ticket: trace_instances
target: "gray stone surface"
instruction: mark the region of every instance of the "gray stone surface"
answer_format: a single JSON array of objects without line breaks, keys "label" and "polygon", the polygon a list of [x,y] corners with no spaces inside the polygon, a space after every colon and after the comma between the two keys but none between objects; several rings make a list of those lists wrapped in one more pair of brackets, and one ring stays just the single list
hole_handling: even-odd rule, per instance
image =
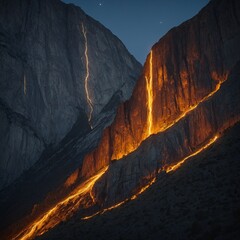
[{"label": "gray stone surface", "polygon": [[131,56],[121,41],[102,25],[88,16],[79,8],[72,5],[67,5],[57,0],[25,0],[21,1],[13,0],[2,0],[0,4],[0,104],[0,116],[1,120],[0,129],[0,147],[1,151],[0,164],[0,189],[10,183],[39,159],[43,151],[58,144],[67,134],[78,120],[82,119],[82,128],[87,128],[86,115],[88,116],[90,109],[87,101],[84,82],[86,74],[85,39],[82,30],[82,23],[86,31],[89,63],[89,94],[92,100],[93,110],[91,125],[95,126],[101,120],[99,114],[109,102],[116,92],[121,92],[120,101],[124,101],[129,98],[141,68],[140,64]]}]

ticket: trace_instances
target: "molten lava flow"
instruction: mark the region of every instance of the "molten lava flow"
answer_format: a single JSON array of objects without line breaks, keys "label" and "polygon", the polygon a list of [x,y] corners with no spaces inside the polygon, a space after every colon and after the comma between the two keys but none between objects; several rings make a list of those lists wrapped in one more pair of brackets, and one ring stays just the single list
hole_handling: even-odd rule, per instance
[{"label": "molten lava flow", "polygon": [[106,167],[82,184],[73,192],[66,198],[60,202],[54,207],[49,210],[36,220],[30,225],[15,237],[14,239],[22,239],[20,240],[32,239],[37,236],[39,236],[55,226],[62,221],[67,219],[70,216],[76,211],[77,211],[80,204],[81,204],[81,200],[85,198],[87,194],[90,194],[92,188],[97,180],[107,171],[108,167]]},{"label": "molten lava flow", "polygon": [[154,183],[155,183],[156,179],[157,178],[153,178],[148,184],[143,187],[134,195],[130,198],[128,198],[108,208],[106,208],[93,214],[89,216],[83,217],[82,220],[87,220],[92,218],[97,215],[100,215],[106,212],[116,208],[131,200],[134,200],[135,199],[141,194],[145,191]]},{"label": "molten lava flow", "polygon": [[[125,200],[118,203],[117,204],[110,207],[97,212],[89,216],[83,217],[82,220],[87,220],[92,218],[100,214],[100,215],[106,212],[116,208],[124,204],[125,203],[135,199],[141,194],[147,190],[156,180],[156,176],[150,183],[143,187],[134,195],[130,198],[125,199]],[[194,156],[198,154],[206,149],[210,146],[218,139],[218,135],[217,135],[211,139],[210,140],[208,143],[201,148],[191,154],[175,164],[163,167],[163,171],[166,171],[166,173],[177,170],[185,161]],[[161,170],[159,173],[162,172]]]},{"label": "molten lava flow", "polygon": [[[144,140],[148,138],[151,134],[157,134],[165,131],[170,128],[175,124],[185,117],[188,114],[198,107],[199,105],[200,104],[206,101],[211,97],[217,92],[220,90],[221,86],[224,81],[219,81],[216,85],[214,90],[200,100],[194,105],[190,106],[189,107],[186,111],[181,113],[176,119],[161,127],[155,127],[154,129],[154,125],[152,123],[152,104],[149,104],[153,102],[153,93],[151,96],[152,90],[149,91],[150,101],[148,101],[148,107],[149,105],[151,110],[148,110],[149,114],[148,121],[148,134],[145,135],[140,142],[133,144],[135,145],[130,145],[125,149],[120,152],[120,151],[116,154],[112,155],[115,157],[110,160],[120,160],[120,159],[136,150]],[[151,55],[150,57],[150,63],[151,61]],[[151,70],[150,72],[150,77],[151,75]]]},{"label": "molten lava flow", "polygon": [[146,138],[152,134],[153,116],[153,109],[152,111],[153,105],[153,77],[152,60],[152,51],[151,49],[150,56],[149,64],[150,72],[149,77],[145,76],[146,82],[147,100],[147,112],[148,110],[147,118],[148,130]]},{"label": "molten lava flow", "polygon": [[85,89],[87,100],[90,110],[88,118],[89,123],[90,122],[92,117],[93,107],[92,101],[89,94],[88,84],[89,80],[89,67],[88,50],[87,33],[86,28],[85,30],[84,26],[82,22],[82,31],[84,36],[85,42],[85,58],[86,70],[86,74],[84,83],[85,85]]},{"label": "molten lava flow", "polygon": [[211,145],[218,139],[218,135],[217,134],[214,138],[210,139],[210,141],[205,145],[203,147],[199,149],[195,152],[194,152],[190,155],[186,157],[180,161],[175,164],[167,166],[164,167],[164,171],[165,169],[166,173],[168,173],[172,171],[174,171],[180,167],[185,161],[201,152],[207,148]]},{"label": "molten lava flow", "polygon": [[165,126],[161,128],[156,130],[158,131],[154,132],[155,134],[158,133],[162,132],[168,129],[178,122],[182,119],[188,114],[198,107],[199,105],[200,104],[206,101],[211,97],[217,92],[220,90],[221,86],[221,84],[224,82],[219,82],[216,86],[214,90],[204,97],[198,102],[194,105],[191,106],[177,118],[166,126]]}]

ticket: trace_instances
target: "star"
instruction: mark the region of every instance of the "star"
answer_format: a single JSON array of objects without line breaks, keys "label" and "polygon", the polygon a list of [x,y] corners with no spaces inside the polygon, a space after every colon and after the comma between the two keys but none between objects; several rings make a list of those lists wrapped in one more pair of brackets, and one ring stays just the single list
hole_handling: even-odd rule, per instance
[{"label": "star", "polygon": [[161,21],[158,23],[163,24],[163,21]]},{"label": "star", "polygon": [[101,2],[97,5],[102,6],[103,4]]}]

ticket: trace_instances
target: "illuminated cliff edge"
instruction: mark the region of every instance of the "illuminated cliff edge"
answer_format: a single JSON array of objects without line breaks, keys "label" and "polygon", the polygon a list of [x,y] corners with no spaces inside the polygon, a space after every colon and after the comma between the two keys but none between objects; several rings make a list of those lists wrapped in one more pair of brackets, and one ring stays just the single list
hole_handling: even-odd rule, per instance
[{"label": "illuminated cliff edge", "polygon": [[[77,190],[73,192],[67,197],[59,203],[54,207],[49,210],[31,224],[24,230],[13,239],[32,239],[36,236],[41,235],[50,229],[54,227],[59,223],[67,219],[72,216],[74,212],[78,210],[81,205],[83,208],[85,203],[87,208],[95,203],[91,190],[98,179],[107,171],[108,167],[105,167],[100,173],[95,175],[85,182],[80,185]],[[225,79],[217,84],[214,90],[201,99],[197,104],[193,105],[167,126],[165,126],[156,133],[162,132],[170,128],[177,123],[182,119],[188,114],[199,106],[199,104],[205,102],[217,92],[220,90],[221,86]],[[122,205],[130,200],[134,200],[142,193],[151,185],[155,182],[155,178],[149,179],[149,183],[141,188],[136,194],[131,197],[124,200],[108,208],[99,211],[89,216],[84,217],[82,218],[86,220],[91,218],[97,215],[113,209]],[[196,151],[195,151],[176,164],[163,166],[163,171],[169,172],[175,170],[188,159],[204,150],[212,144],[217,140],[218,136],[217,135],[214,137],[202,147]],[[146,88],[147,95],[151,98],[151,89],[152,81],[150,79],[148,88]],[[152,54],[151,52],[150,57],[149,65],[151,66],[150,70],[149,79],[152,75]],[[146,106],[152,108],[153,103],[151,99],[149,100]],[[87,197],[92,198],[91,203],[85,202]],[[156,130],[152,124],[150,129],[148,124],[147,127],[152,131]],[[70,184],[74,183],[77,178],[73,176],[73,180]],[[149,136],[150,130],[143,141]],[[148,110],[148,113],[151,114],[151,110]],[[151,119],[150,115],[147,120]],[[227,74],[226,76],[223,78],[227,78]]]},{"label": "illuminated cliff edge", "polygon": [[[149,76],[145,76],[146,80],[146,84],[147,98],[147,111],[148,109],[147,116],[148,129],[147,133],[146,138],[152,134],[153,130],[152,131],[153,119],[153,75],[152,70],[153,72],[152,65],[152,57],[153,51],[151,50],[150,54],[150,58],[149,62],[150,66],[150,71]],[[118,157],[121,158],[122,156]]]},{"label": "illuminated cliff edge", "polygon": [[[66,198],[41,216],[15,237],[12,239],[17,240],[17,239],[24,240],[33,239],[37,236],[39,236],[43,234],[61,222],[68,219],[78,210],[81,205],[82,201],[86,204],[83,199],[88,197],[94,198],[91,193],[92,188],[98,179],[100,179],[102,175],[106,173],[109,167],[105,167],[104,169],[94,176],[82,184],[73,192]],[[91,215],[83,217],[82,220],[86,220],[90,219],[96,215],[103,214],[108,211],[112,210],[132,200],[134,200],[141,194],[147,190],[151,185],[155,183],[157,177],[153,177],[155,178],[149,179],[149,183],[142,187],[138,191],[138,192],[131,197],[124,200],[112,206],[99,211]],[[175,164],[169,166],[165,166],[162,171],[168,173],[176,170],[187,160],[203,151],[213,144],[218,138],[217,134],[216,136],[209,140],[205,145]],[[92,199],[92,204],[94,203],[94,199]]]},{"label": "illuminated cliff edge", "polygon": [[23,240],[32,239],[36,237],[41,235],[58,224],[62,221],[67,219],[75,213],[79,208],[79,207],[86,197],[86,195],[90,193],[93,186],[98,179],[107,171],[108,167],[104,167],[101,171],[91,178],[87,180],[83,183],[76,189],[67,197],[45,213],[28,226],[15,237],[12,239],[19,239]]},{"label": "illuminated cliff edge", "polygon": [[[171,172],[176,170],[183,165],[184,162],[196,155],[205,150],[213,144],[217,140],[219,136],[217,134],[216,136],[209,140],[205,145],[194,152],[188,156],[176,163],[168,166],[167,165],[163,167],[163,169],[158,171],[158,173],[161,173],[163,171],[167,173]],[[108,208],[106,208],[95,213],[91,215],[83,217],[82,220],[87,220],[92,218],[97,215],[101,214],[105,214],[104,213],[120,206],[127,202],[128,202],[135,199],[141,194],[147,190],[150,186],[156,182],[156,177],[153,177],[153,178],[149,180],[149,183],[141,188],[140,189],[138,192],[131,197],[124,200]]]},{"label": "illuminated cliff edge", "polygon": [[[74,191],[67,197],[59,203],[54,207],[49,210],[41,216],[15,237],[14,239],[22,239],[20,240],[32,239],[36,236],[41,235],[50,229],[54,227],[59,223],[69,218],[78,210],[80,206],[84,208],[84,206],[88,207],[94,204],[95,200],[91,191],[94,185],[100,178],[108,169],[108,165],[98,173],[85,182],[84,182]],[[149,183],[141,187],[139,191],[131,197],[124,200],[108,208],[99,211],[89,216],[82,217],[85,220],[89,219],[99,214],[102,214],[108,211],[118,207],[127,202],[135,199],[142,193],[150,186],[155,182],[156,178],[154,177],[153,179],[149,179]],[[179,162],[175,164],[163,166],[163,171],[169,172],[175,170],[181,166],[186,160],[196,155],[204,150],[212,144],[217,140],[218,136],[217,135],[211,139],[203,146],[189,155]],[[65,182],[67,186],[72,184],[76,179],[75,173]],[[215,95],[213,94],[218,91],[216,90],[203,99],[208,100],[209,97]],[[86,202],[87,197],[92,198],[91,203]]]},{"label": "illuminated cliff edge", "polygon": [[[87,176],[86,173],[90,171],[89,176],[93,175],[96,170],[95,165],[99,163],[98,168],[105,165],[109,164],[109,158],[110,160],[118,159],[127,154],[135,150],[151,131],[152,134],[164,131],[164,129],[168,129],[180,120],[184,118],[187,114],[196,109],[200,102],[203,102],[215,94],[220,89],[221,85],[226,79],[228,75],[228,70],[234,65],[224,65],[224,63],[230,59],[222,59],[224,50],[223,46],[224,39],[220,38],[224,36],[223,32],[219,29],[219,25],[216,25],[217,29],[216,34],[213,39],[209,33],[209,39],[202,39],[197,35],[200,31],[195,32],[191,30],[189,35],[185,38],[186,42],[181,42],[184,37],[180,35],[178,43],[180,42],[180,47],[184,49],[186,43],[187,47],[187,50],[182,52],[184,54],[177,54],[181,60],[181,67],[177,65],[177,70],[175,69],[177,73],[181,78],[183,87],[180,89],[174,89],[166,93],[183,90],[184,94],[185,88],[189,92],[186,98],[181,98],[181,93],[179,96],[178,103],[179,111],[174,112],[170,110],[174,119],[170,119],[170,121],[162,122],[158,122],[158,116],[152,116],[152,130],[149,131],[149,125],[147,124],[147,120],[149,111],[142,106],[148,106],[147,99],[148,94],[146,84],[150,82],[150,78],[146,80],[145,76],[150,76],[152,71],[152,75],[156,74],[156,66],[151,66],[156,64],[155,60],[151,62],[151,58],[157,56],[160,58],[162,53],[160,50],[155,54],[150,54],[145,69],[144,79],[144,83],[139,83],[142,84],[139,89],[135,91],[135,98],[139,97],[142,101],[138,101],[142,104],[133,105],[123,105],[123,114],[118,115],[127,122],[130,114],[138,114],[137,110],[145,112],[141,116],[143,119],[141,127],[140,132],[143,128],[143,134],[134,138],[132,142],[123,136],[120,136],[120,141],[130,143],[126,148],[119,143],[120,151],[112,152],[119,142],[117,142],[111,150],[107,143],[112,143],[108,140],[102,140],[102,144],[92,155],[90,154],[86,157],[81,170],[85,168],[83,176]],[[165,81],[169,82],[169,88],[175,84],[174,80],[172,76],[168,77],[166,69],[165,60],[167,61],[175,60],[171,50],[176,49],[171,46],[171,44],[167,45],[165,42],[160,46],[163,46],[163,50],[167,49],[166,52],[170,55],[169,59],[167,55],[162,60],[156,59],[159,62],[157,67],[161,66],[161,68],[157,69],[163,77],[160,79],[156,78],[153,83],[158,82],[159,89],[161,89],[161,85]],[[115,124],[115,128],[109,128],[104,132],[104,136],[109,136],[109,132],[114,134],[115,133],[121,132],[121,126]],[[205,81],[199,75],[195,78],[195,63],[202,67],[199,72],[204,72]],[[209,142],[217,140],[215,129],[211,133],[211,137],[213,137]],[[180,162],[185,161],[193,154],[195,155],[195,151],[192,152],[193,147],[189,152],[191,152],[190,156],[186,157]],[[153,90],[153,104],[155,110],[155,98],[158,97]],[[176,169],[179,165],[177,162],[176,167],[170,164],[169,171]],[[171,37],[169,42],[172,43],[172,40],[176,38],[176,32]],[[185,24],[182,32],[186,35],[187,29]],[[126,115],[124,111],[126,106],[130,106]],[[235,60],[231,55],[231,64],[235,64]],[[191,25],[191,29],[200,29],[193,25]],[[204,47],[203,49],[198,45],[199,41]],[[210,135],[205,136],[205,144]],[[104,157],[93,159],[100,155]],[[203,151],[207,146],[208,144],[203,146]],[[221,39],[220,43],[215,39]],[[199,61],[198,61],[202,55],[204,57]],[[209,16],[213,15],[210,10]],[[157,109],[160,111],[164,111],[164,109]],[[192,88],[188,88],[189,85],[194,87]],[[119,202],[116,206],[122,205]],[[187,101],[189,96],[191,101]],[[134,131],[131,127],[129,131]],[[204,30],[204,35],[208,35],[207,34]],[[110,139],[115,136],[111,135]],[[193,35],[193,39],[189,38]],[[190,72],[186,71],[190,68]],[[140,105],[140,109],[136,107]],[[170,111],[166,108],[166,112]],[[213,30],[210,27],[210,32]],[[220,36],[217,33],[223,34]],[[207,51],[203,52],[204,48]],[[211,76],[211,83],[209,76]],[[166,161],[166,168],[168,165]],[[132,102],[134,99],[129,100]],[[169,49],[165,48],[169,46]],[[192,74],[192,77],[188,76]],[[200,88],[198,84],[201,84]],[[155,91],[155,85],[153,89]],[[92,156],[93,160],[90,160]],[[194,83],[197,87],[195,88]],[[196,147],[197,145],[192,144]],[[134,121],[132,122],[136,125]],[[179,32],[177,32],[178,36]],[[175,64],[180,62],[176,62]],[[150,88],[151,84],[149,84]]]},{"label": "illuminated cliff edge", "polygon": [[85,77],[84,84],[86,95],[87,100],[88,104],[90,110],[89,111],[88,121],[90,122],[92,117],[93,108],[93,104],[91,98],[90,99],[89,88],[89,67],[88,50],[88,45],[87,36],[87,32],[86,27],[85,29],[83,22],[82,25],[82,31],[84,36],[85,44],[85,52],[84,50],[85,59],[86,73]]}]

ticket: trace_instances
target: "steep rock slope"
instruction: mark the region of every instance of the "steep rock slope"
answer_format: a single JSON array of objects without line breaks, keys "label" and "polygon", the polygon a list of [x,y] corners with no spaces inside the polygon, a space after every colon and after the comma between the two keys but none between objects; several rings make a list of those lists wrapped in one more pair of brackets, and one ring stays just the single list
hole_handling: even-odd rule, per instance
[{"label": "steep rock slope", "polygon": [[38,239],[78,239],[78,238],[90,240],[91,239],[158,239],[216,239],[227,240],[240,238],[240,224],[239,220],[240,214],[240,190],[239,185],[240,177],[239,173],[240,169],[240,163],[239,158],[240,150],[240,126],[238,123],[211,147],[188,161],[178,170],[169,174],[160,174],[155,184],[153,185],[137,199],[104,214],[88,220],[81,220],[81,216],[76,215],[70,220],[61,224]]},{"label": "steep rock slope", "polygon": [[[124,101],[130,97],[136,78],[140,72],[141,66],[128,52],[122,43],[110,31],[88,16],[79,8],[72,5],[67,5],[57,0],[25,0],[21,1],[11,0],[2,0],[0,4],[0,70],[1,74],[0,81],[0,147],[1,151],[0,168],[0,188],[9,184],[23,172],[33,165],[40,157],[43,151],[59,144],[76,123],[80,123],[79,136],[91,130],[90,126],[95,127],[103,117],[100,113],[118,92],[120,101]],[[119,102],[112,102],[112,109]]]},{"label": "steep rock slope", "polygon": [[[33,208],[32,219],[22,227],[17,224],[19,236],[27,236],[31,239],[47,231],[62,221],[71,217],[79,208],[81,216],[85,216],[126,200],[138,192],[160,172],[173,169],[172,165],[197,152],[220,137],[225,129],[230,127],[240,120],[240,107],[239,103],[240,89],[238,80],[240,72],[240,50],[238,45],[240,38],[239,16],[240,8],[239,1],[216,0],[211,2],[197,16],[178,27],[172,30],[153,47],[147,59],[143,73],[138,82],[130,100],[120,106],[113,124],[105,130],[99,146],[85,157],[83,162],[79,160],[79,154],[63,155],[77,161],[76,170],[63,185],[52,193],[52,198],[56,198],[57,205],[46,199],[47,206]],[[70,150],[79,151],[81,145],[74,145]],[[58,198],[61,191],[65,194],[62,198]]]},{"label": "steep rock slope", "polygon": [[[120,159],[138,148],[142,141],[152,134],[162,132],[168,128],[212,93],[219,89],[220,85],[228,78],[228,74],[240,59],[240,50],[239,46],[240,36],[240,18],[239,20],[240,5],[238,1],[226,1],[216,0],[209,3],[197,16],[178,27],[173,29],[156,44],[153,47],[146,61],[142,76],[138,81],[130,100],[123,104],[118,110],[115,122],[105,131],[103,139],[99,147],[85,158],[85,172],[83,169],[83,175],[91,174],[90,169],[94,170],[95,163],[100,162],[107,164],[112,160]],[[196,145],[200,144],[206,136],[199,138],[196,136]]]},{"label": "steep rock slope", "polygon": [[142,187],[148,184],[159,172],[166,171],[173,171],[179,167],[177,163],[211,143],[224,136],[224,130],[232,126],[236,123],[240,121],[240,86],[239,82],[240,70],[240,62],[234,67],[226,81],[218,92],[213,96],[201,104],[173,126],[164,132],[153,135],[144,141],[138,149],[122,159],[118,161],[113,161],[110,165],[108,171],[94,186],[94,200],[101,206],[109,206],[125,200],[140,191]]},{"label": "steep rock slope", "polygon": [[[218,133],[238,121],[240,113],[239,106],[238,63],[240,59],[240,50],[239,46],[240,36],[240,5],[238,1],[215,0],[210,2],[196,17],[173,29],[157,43],[153,47],[146,61],[143,73],[136,86],[130,100],[120,106],[114,123],[105,130],[102,141],[97,149],[85,157],[82,170],[83,176],[88,176],[95,171],[96,163],[101,162],[103,166],[110,164],[110,171],[102,178],[107,178],[102,189],[98,191],[99,196],[105,193],[100,202],[117,202],[132,194],[138,188],[151,178],[163,167],[180,160],[203,146]],[[157,134],[153,141],[139,148],[140,144],[152,134]],[[139,159],[132,163],[132,158]],[[124,165],[118,169],[118,165]],[[124,155],[124,162],[121,162]]]}]

